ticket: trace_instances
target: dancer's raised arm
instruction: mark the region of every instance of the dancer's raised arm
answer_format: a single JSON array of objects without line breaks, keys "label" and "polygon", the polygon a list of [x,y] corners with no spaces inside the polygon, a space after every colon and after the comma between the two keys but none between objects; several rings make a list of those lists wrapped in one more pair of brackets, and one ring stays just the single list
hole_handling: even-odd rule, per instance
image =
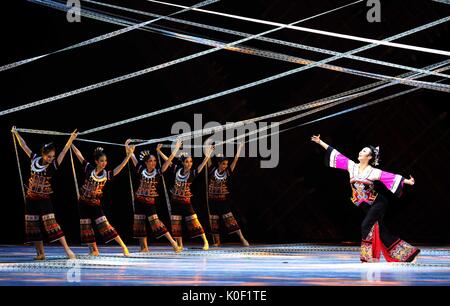
[{"label": "dancer's raised arm", "polygon": [[72,143],[71,147],[76,156],[80,162],[80,163],[84,164],[85,160],[85,159],[80,150],[73,144]]},{"label": "dancer's raised arm", "polygon": [[[131,153],[131,157],[130,157],[132,161],[134,166],[137,166],[138,165],[138,161],[134,153],[135,152]],[[126,145],[126,149],[127,151],[127,147]]]},{"label": "dancer's raised arm", "polygon": [[74,130],[71,134],[70,138],[69,139],[63,149],[58,156],[57,161],[57,165],[59,166],[62,162],[66,154],[70,148],[73,142],[76,138],[78,135],[78,134],[77,130]]},{"label": "dancer's raised arm", "polygon": [[156,149],[157,153],[166,161],[167,161],[169,157],[168,157],[161,151],[162,145],[163,144],[158,144],[157,148]]},{"label": "dancer's raised arm", "polygon": [[331,146],[326,143],[320,139],[320,134],[318,135],[313,135],[311,138],[312,141],[318,144],[323,147],[326,151],[326,153],[325,162],[326,166],[339,169],[350,171],[350,169],[352,169],[355,164],[355,162],[342,154]]},{"label": "dancer's raised arm", "polygon": [[24,151],[27,155],[27,156],[31,158],[32,151],[28,146],[25,141],[18,132],[15,126],[13,126],[11,130],[12,134],[13,133],[17,140],[20,146]]},{"label": "dancer's raised arm", "polygon": [[125,166],[131,157],[134,152],[135,148],[135,146],[129,146],[129,144],[131,141],[131,139],[129,139],[125,142],[126,152],[126,156],[122,162],[122,163],[117,166],[113,171],[113,176],[115,176],[119,174],[120,172]]},{"label": "dancer's raised arm", "polygon": [[320,134],[318,135],[313,135],[311,138],[312,141],[320,145],[326,150],[328,149],[329,145],[324,142],[320,139]]},{"label": "dancer's raised arm", "polygon": [[198,166],[197,171],[197,173],[200,173],[206,165],[210,158],[215,148],[215,147],[211,145],[211,146],[208,147],[205,152],[205,157],[202,163]]},{"label": "dancer's raised arm", "polygon": [[[170,156],[166,159],[165,158],[165,162],[162,166],[160,171],[165,172],[168,168],[179,150],[182,144],[182,142],[181,140],[177,140],[175,147]],[[157,152],[162,146],[162,144],[159,144],[157,148]]]}]

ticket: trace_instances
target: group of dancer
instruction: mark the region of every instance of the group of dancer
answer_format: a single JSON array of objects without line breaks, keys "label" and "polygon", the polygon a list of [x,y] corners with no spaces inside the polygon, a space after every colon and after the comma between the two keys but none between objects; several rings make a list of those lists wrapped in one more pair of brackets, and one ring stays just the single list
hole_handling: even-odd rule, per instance
[{"label": "group of dancer", "polygon": [[[107,170],[107,157],[102,147],[94,150],[94,163],[88,162],[77,147],[73,143],[77,136],[77,131],[73,132],[63,149],[56,158],[56,148],[52,143],[42,146],[40,154],[32,152],[14,126],[12,132],[20,146],[31,160],[31,174],[26,189],[25,230],[27,242],[35,243],[37,254],[36,259],[41,260],[45,259],[43,240],[41,229],[42,224],[50,241],[60,241],[68,257],[75,258],[55,217],[51,200],[52,188],[51,178],[71,148],[82,165],[85,176],[78,200],[80,219],[80,228],[81,242],[90,246],[90,255],[98,256],[99,252],[96,242],[93,222],[105,243],[114,240],[122,247],[125,256],[129,256],[128,249],[113,226],[109,223],[102,209],[101,200],[105,184],[114,179],[131,159],[136,174],[139,179],[139,186],[135,192],[133,236],[140,240],[140,252],[148,252],[147,237],[148,229],[157,238],[166,237],[177,254],[183,250],[183,219],[191,238],[202,237],[204,251],[209,249],[209,243],[204,230],[196,214],[193,203],[194,196],[190,186],[207,165],[209,169],[207,195],[209,206],[209,220],[215,246],[220,246],[220,218],[228,234],[237,233],[243,246],[249,246],[231,210],[229,184],[244,144],[240,144],[233,161],[230,165],[228,159],[219,155],[215,156],[215,162],[210,161],[214,151],[214,146],[207,146],[203,162],[194,169],[192,156],[178,153],[182,145],[182,141],[177,141],[170,155],[166,156],[161,150],[162,145],[158,145],[156,151],[164,159],[164,164],[157,166],[157,157],[148,151],[140,152],[139,161],[134,152],[135,148],[128,139],[125,144],[126,155],[122,162],[113,170]],[[390,233],[382,221],[389,203],[388,198],[376,191],[374,181],[380,181],[393,194],[400,196],[404,185],[415,185],[414,177],[407,179],[400,175],[387,172],[376,168],[379,163],[379,148],[371,146],[365,147],[360,151],[357,162],[351,160],[321,140],[319,136],[312,136],[311,140],[326,149],[326,166],[348,171],[352,190],[352,202],[363,209],[366,215],[361,227],[362,242],[360,258],[362,262],[378,262],[382,253],[388,262],[411,262],[416,258],[420,250]],[[174,183],[171,189],[171,232],[158,217],[156,206],[158,195],[157,187],[163,174],[170,168],[174,175]]]},{"label": "group of dancer", "polygon": [[[99,250],[97,246],[93,223],[105,243],[115,240],[121,247],[125,256],[129,256],[129,250],[103,212],[101,201],[105,185],[114,179],[131,159],[139,179],[139,186],[135,192],[133,236],[140,240],[140,252],[148,252],[147,237],[148,229],[157,238],[165,236],[171,244],[176,253],[183,251],[183,218],[190,238],[201,237],[203,241],[203,250],[209,250],[209,244],[204,230],[194,209],[191,185],[208,163],[211,170],[208,183],[208,199],[211,204],[210,216],[211,226],[215,246],[220,246],[219,221],[221,216],[228,234],[237,233],[245,247],[249,245],[231,211],[229,184],[231,175],[234,170],[242,148],[241,144],[230,167],[227,159],[217,156],[216,165],[212,165],[211,157],[215,147],[210,146],[206,149],[204,161],[194,170],[192,156],[184,154],[176,156],[182,144],[181,140],[177,141],[173,150],[168,158],[161,150],[162,145],[157,145],[157,152],[165,161],[161,167],[157,166],[156,156],[147,151],[141,151],[139,161],[134,153],[135,146],[130,145],[131,139],[125,142],[126,157],[114,170],[106,170],[108,160],[103,148],[96,148],[93,155],[94,163],[88,162],[80,151],[73,143],[77,136],[77,131],[73,132],[60,154],[55,159],[56,149],[53,143],[45,144],[38,155],[32,151],[14,126],[12,132],[17,142],[31,160],[31,172],[25,192],[25,227],[26,241],[35,244],[37,253],[36,260],[44,260],[45,256],[41,227],[44,228],[50,242],[60,241],[68,257],[72,259],[76,257],[67,243],[63,232],[56,220],[51,199],[52,190],[52,178],[68,151],[72,149],[83,167],[84,179],[79,194],[78,202],[80,222],[80,235],[82,244],[89,245],[90,255],[99,256]],[[159,195],[157,189],[162,175],[171,167],[175,177],[171,195],[171,234],[157,215],[156,203]]]}]

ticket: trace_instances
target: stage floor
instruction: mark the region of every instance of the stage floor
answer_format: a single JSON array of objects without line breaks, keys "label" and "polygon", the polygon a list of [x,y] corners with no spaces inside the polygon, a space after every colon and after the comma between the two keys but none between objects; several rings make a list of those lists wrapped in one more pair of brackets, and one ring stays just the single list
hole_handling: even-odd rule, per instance
[{"label": "stage floor", "polygon": [[220,248],[211,247],[210,251],[202,251],[199,245],[188,245],[183,253],[177,255],[167,246],[152,246],[149,253],[137,253],[137,246],[130,246],[131,257],[126,258],[121,255],[121,248],[114,246],[100,246],[101,257],[93,257],[86,255],[89,250],[85,247],[72,247],[77,256],[77,260],[65,260],[62,248],[58,246],[46,246],[46,261],[34,261],[34,248],[26,246],[0,246],[0,285],[101,285],[105,286],[124,285],[216,285],[220,286],[251,285],[284,285],[288,286],[315,285],[450,285],[450,247],[423,247],[416,263],[379,263],[363,264],[359,262],[359,248],[351,246],[305,244],[290,244],[288,245],[256,245],[246,248],[235,245],[226,245]]}]

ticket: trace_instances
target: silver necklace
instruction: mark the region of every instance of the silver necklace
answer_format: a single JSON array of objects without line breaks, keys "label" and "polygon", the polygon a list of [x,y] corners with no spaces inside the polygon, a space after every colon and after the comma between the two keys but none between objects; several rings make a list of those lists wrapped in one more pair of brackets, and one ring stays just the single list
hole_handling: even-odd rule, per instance
[{"label": "silver necklace", "polygon": [[102,174],[101,176],[97,176],[96,174],[96,170],[94,169],[91,174],[91,178],[95,181],[98,182],[102,182],[106,180],[106,171],[104,170],[103,169]]},{"label": "silver necklace", "polygon": [[156,169],[155,167],[151,173],[149,173],[146,168],[142,173],[143,177],[146,179],[153,179],[156,175]]},{"label": "silver necklace", "polygon": [[41,165],[40,166],[39,161],[43,158],[41,157],[34,159],[32,163],[31,168],[33,172],[38,172],[38,173],[42,172],[46,170],[48,166],[48,164],[46,165]]},{"label": "silver necklace", "polygon": [[217,168],[214,173],[215,178],[218,180],[222,180],[226,179],[227,175],[225,170],[223,173],[224,174],[220,174]]},{"label": "silver necklace", "polygon": [[185,180],[186,182],[189,176],[189,172],[188,172],[184,175],[181,174],[181,173],[183,169],[179,169],[177,172],[177,180],[185,182]]}]

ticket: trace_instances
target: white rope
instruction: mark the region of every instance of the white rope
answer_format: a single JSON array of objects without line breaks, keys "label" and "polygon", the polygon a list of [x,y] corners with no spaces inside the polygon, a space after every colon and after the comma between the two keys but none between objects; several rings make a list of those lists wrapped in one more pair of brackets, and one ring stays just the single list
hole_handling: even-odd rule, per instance
[{"label": "white rope", "polygon": [[17,144],[16,138],[14,134],[15,133],[12,133],[13,141],[15,150],[17,166],[18,166],[19,177],[21,185],[22,194],[24,203],[26,204],[26,197],[25,193],[24,184],[21,167]]},{"label": "white rope", "polygon": [[[318,102],[312,102],[274,113],[250,119],[239,121],[234,123],[230,123],[225,125],[220,125],[210,128],[197,130],[176,135],[173,135],[162,138],[149,140],[145,142],[137,144],[136,146],[143,146],[156,143],[156,142],[169,141],[173,141],[177,139],[185,140],[219,132],[225,130],[239,127],[244,126],[251,123],[284,115],[305,110],[314,108],[324,104],[328,104],[340,100],[355,98],[362,95],[367,94],[364,92],[362,93],[358,93],[348,96],[342,97],[335,99],[326,99],[322,101]],[[372,89],[371,91],[379,90],[377,89]]]},{"label": "white rope", "polygon": [[[332,103],[327,103],[327,105],[322,106],[301,114],[288,118],[277,123],[278,125],[282,125],[290,122],[304,117],[323,110],[343,103],[349,100],[343,100],[341,101],[337,100]],[[222,142],[216,143],[216,147],[227,143],[233,142],[239,139],[256,134],[266,130],[270,129],[270,125],[259,129],[255,131],[252,131],[246,134],[231,138]],[[406,91],[373,101],[365,104],[359,107],[351,108],[351,110],[355,110],[363,107],[368,106],[388,100],[413,91],[407,89]],[[378,90],[387,87],[395,84],[386,84],[378,87]],[[422,77],[424,76],[420,74],[416,74],[410,77],[413,78]],[[439,69],[443,71],[450,69],[450,66],[448,66]],[[364,93],[369,93],[375,90],[369,90]],[[323,118],[333,117],[335,115],[330,115]],[[314,122],[318,120],[314,120],[310,122]],[[337,115],[341,114],[340,111]],[[257,140],[258,138],[252,139]],[[285,130],[290,130],[290,128]],[[443,80],[437,81],[439,82]],[[280,132],[276,132],[276,134]],[[345,111],[348,112],[349,110]]]},{"label": "white rope", "polygon": [[[185,12],[195,7],[199,7],[207,5],[211,3],[217,2],[221,0],[209,0],[200,3],[191,7],[181,10],[166,16],[163,16],[128,27],[95,37],[84,41],[49,53],[23,60],[22,60],[2,66],[0,66],[0,72],[14,68],[37,60],[52,55],[82,47],[102,41],[110,38],[115,37],[145,26],[147,25],[166,18],[166,17],[171,16]],[[39,3],[44,2],[48,2],[50,1],[31,0],[30,2]],[[66,6],[67,11],[70,7]]]},{"label": "white rope", "polygon": [[[339,56],[335,56],[316,63],[292,70],[261,80],[254,82],[212,95],[176,106],[167,108],[166,109],[139,116],[100,127],[83,132],[82,134],[90,133],[104,129],[128,123],[146,118],[165,112],[184,107],[205,101],[217,97],[225,95],[254,86],[268,82],[288,75],[314,67],[334,60],[340,58]],[[28,108],[58,100],[63,98],[108,85],[159,69],[165,65],[173,65],[173,64],[200,56],[211,50],[216,50],[221,48],[214,48],[190,56],[167,63],[159,65],[133,73],[120,77],[81,88],[76,90],[52,97],[17,107],[0,112],[0,116]],[[447,20],[445,18],[405,32],[386,39],[388,41],[402,37],[444,22]],[[352,54],[366,50],[375,46],[374,44],[343,53],[346,54]],[[245,39],[226,45],[229,46],[246,40],[250,40],[250,38],[245,38]],[[273,31],[277,29],[264,32],[265,33]],[[263,33],[254,36],[259,36]]]},{"label": "white rope", "polygon": [[[146,141],[142,141],[136,146],[142,146],[152,144],[157,142],[172,141],[176,139],[187,139],[194,138],[218,132],[232,128],[236,128],[248,124],[284,115],[305,110],[317,108],[324,105],[336,103],[343,103],[379,90],[399,83],[394,82],[382,84],[374,88],[368,88],[368,86],[364,86],[358,89],[356,89],[346,92],[346,95],[340,94],[329,97],[304,104],[270,114],[229,124],[216,126],[206,129],[202,129],[191,132],[187,132],[182,134],[169,136],[164,138],[160,138]],[[409,76],[408,78],[413,79],[419,77],[423,77],[423,74],[407,74],[405,76]],[[431,67],[450,63],[450,59],[441,63],[434,65],[429,66]],[[305,116],[309,114],[308,112],[303,114],[300,116]],[[447,67],[441,69],[447,70]]]},{"label": "white rope", "polygon": [[77,198],[77,202],[80,198],[80,194],[79,190],[78,181],[76,173],[75,164],[74,162],[72,148],[70,148],[70,152],[71,164],[73,175],[75,186],[76,194]]},{"label": "white rope", "polygon": [[[337,116],[357,110],[377,104],[383,102],[393,99],[406,94],[414,92],[419,90],[419,88],[415,88],[407,90],[385,97],[354,107],[338,112],[313,120],[291,127],[260,137],[251,139],[245,142],[246,143],[265,138],[291,130],[297,128],[304,126]],[[327,106],[323,108],[328,108],[336,105],[331,106]],[[439,82],[443,80],[437,81]]]},{"label": "white rope", "polygon": [[109,142],[94,140],[88,139],[78,138],[74,140],[77,141],[93,143],[102,144],[110,145],[123,146],[123,147],[125,146],[124,144]]},{"label": "white rope", "polygon": [[133,185],[132,176],[130,165],[130,162],[128,162],[128,169],[129,179],[131,195],[132,206],[133,210],[133,214],[135,214],[135,202],[134,189]]},{"label": "white rope", "polygon": [[[165,180],[164,175],[162,172],[162,179],[164,191],[166,203],[170,220],[171,220],[171,205],[169,197]],[[158,160],[160,167],[162,167],[161,160],[161,158],[159,154],[157,154],[158,158]]]},{"label": "white rope", "polygon": [[[279,53],[272,52],[248,47],[226,47],[226,43],[216,41],[178,33],[170,31],[158,29],[153,27],[147,27],[152,32],[200,44],[216,47],[220,47],[231,51],[274,59],[299,64],[306,64],[304,65],[315,63],[314,61],[304,59]],[[386,75],[378,74],[332,65],[323,64],[317,67],[350,74],[365,77],[383,80],[393,80],[394,78]],[[450,85],[445,85],[437,84],[429,82],[411,81],[396,78],[397,80],[406,85],[415,86],[439,91],[450,92]],[[405,69],[426,74],[449,78],[449,75],[428,71],[381,61],[374,61],[379,64],[393,68]],[[336,52],[327,50],[327,53],[335,54],[344,57],[343,53]],[[105,21],[103,17],[89,16],[92,18],[99,19]],[[108,19],[106,22],[110,22],[117,23]],[[371,60],[367,60],[367,62],[372,62]]]},{"label": "white rope", "polygon": [[450,0],[434,0],[432,1],[437,2],[445,4],[450,5]]},{"label": "white rope", "polygon": [[[296,128],[300,127],[340,115],[357,110],[380,103],[415,91],[419,90],[417,87],[412,89],[406,90],[398,93],[369,102],[363,104],[358,106],[349,108],[345,110],[338,112],[313,120],[298,125],[293,127],[282,130],[260,137],[252,138],[245,142],[246,143],[254,141],[259,139],[268,137]],[[292,121],[297,120],[306,116],[338,105],[346,101],[337,101],[337,102],[317,108],[305,113],[288,118],[277,123],[278,125],[282,125],[288,123]],[[220,146],[227,143],[233,142],[238,140],[261,132],[270,129],[270,126],[259,129],[255,131],[251,131],[243,135],[237,136],[216,144],[216,146]],[[442,79],[436,82],[440,82],[446,79]],[[446,67],[446,69],[450,69],[450,67]]]},{"label": "white rope", "polygon": [[[428,74],[448,78],[450,77],[450,75],[442,74],[403,65],[353,55],[345,55],[342,53],[330,50],[320,48],[272,38],[262,36],[254,39],[262,41],[269,42],[274,44],[292,47],[299,49],[331,55],[343,55],[343,57],[359,61],[395,68]],[[180,19],[167,17],[166,20],[192,26],[243,37],[250,37],[252,34],[227,29],[184,20]],[[153,17],[161,17],[161,15],[150,13],[143,11],[131,9],[124,7],[99,2],[90,0],[82,0],[85,2],[121,10]],[[129,25],[134,23],[124,19],[110,17],[104,14],[94,13],[88,13],[90,14],[89,18],[92,18],[106,22],[122,25]],[[171,31],[166,31],[153,27],[146,26],[139,29],[151,32],[155,32],[164,35],[174,37],[179,39],[183,39],[182,34]],[[185,40],[193,41],[194,37],[187,35],[184,36],[193,38],[189,39]]]},{"label": "white rope", "polygon": [[56,131],[42,130],[31,129],[21,128],[17,128],[17,131],[22,133],[37,134],[46,135],[65,136],[72,135],[69,133],[60,132]]},{"label": "white rope", "polygon": [[[275,80],[287,76],[318,66],[318,65],[327,63],[342,58],[339,56],[334,56],[312,64],[297,68],[256,81],[204,97],[156,111],[122,120],[114,123],[108,124],[82,132],[82,134],[87,134],[115,127],[154,116],[171,111],[204,102],[216,98],[240,91],[249,88]],[[450,17],[448,17],[426,24],[385,39],[388,41],[398,39],[409,35],[429,28],[450,20]],[[376,46],[377,45],[372,44],[345,52],[344,54],[353,54],[367,50]]]},{"label": "white rope", "polygon": [[[210,208],[209,204],[208,189],[209,184],[208,171],[208,164],[206,164],[205,167],[205,176],[206,184],[205,188],[206,198],[206,203],[208,215],[209,223],[211,231],[212,231],[212,225]],[[213,244],[215,244],[216,243],[214,234],[212,234]]]},{"label": "white rope", "polygon": [[[172,141],[178,138],[194,138],[210,134],[224,130],[263,120],[272,118],[304,110],[310,109],[329,104],[332,104],[341,101],[340,103],[346,102],[390,86],[396,85],[398,83],[393,82],[386,84],[388,82],[376,82],[328,97],[287,109],[266,115],[233,123],[218,126],[206,129],[202,129],[177,135],[173,135],[161,138],[149,140],[133,139],[133,142],[139,142],[137,146],[141,146],[155,143],[157,142]],[[436,69],[436,71],[445,71],[449,69],[449,66],[444,66],[450,64],[450,60],[446,60],[423,68],[425,69]],[[43,134],[68,135],[68,133],[62,133],[58,132],[23,129],[18,128],[19,133],[23,131],[30,133]],[[423,74],[417,73],[406,73],[398,76],[402,78],[406,77],[413,79],[424,76]],[[107,143],[109,144],[123,146],[123,144]],[[194,148],[199,146],[190,146]]]},{"label": "white rope", "polygon": [[[33,129],[21,128],[17,128],[17,131],[22,133],[35,134],[47,135],[60,136],[69,136],[72,134],[62,132],[45,130]],[[87,142],[92,143],[102,144],[118,146],[124,146],[126,145],[122,144],[110,142],[95,140],[90,139],[76,138],[75,141]]]},{"label": "white rope", "polygon": [[[109,85],[126,80],[142,75],[180,63],[188,61],[223,49],[223,46],[214,48],[187,56],[148,68],[132,73],[87,86],[61,94],[51,97],[23,105],[0,111],[0,116],[8,114],[44,104],[56,101],[67,97],[72,96]],[[227,47],[233,46],[260,36],[268,34],[277,31],[286,27],[286,25],[282,25],[282,26],[245,38],[226,44]],[[292,24],[298,23],[313,18],[317,15],[303,19],[293,23]],[[318,14],[322,15],[328,12]]]},{"label": "white rope", "polygon": [[[427,48],[404,44],[398,43],[394,43],[383,40],[370,39],[352,35],[349,35],[327,31],[326,31],[303,27],[295,26],[291,24],[286,24],[252,18],[208,10],[194,8],[191,10],[209,14],[211,14],[246,21],[262,24],[273,26],[283,27],[295,30],[339,38],[369,43],[373,44],[393,47],[434,54],[437,54],[446,56],[450,56],[450,52],[449,51]],[[186,6],[159,1],[153,0],[147,0],[147,1],[175,7],[186,8]]]},{"label": "white rope", "polygon": [[[293,63],[306,65],[315,63],[315,61],[308,60],[301,58],[284,54],[268,51],[247,47],[234,47],[230,48],[226,47],[226,43],[194,37],[188,37],[185,35],[175,33],[175,37],[192,41],[205,45],[221,47],[228,50],[274,59]],[[450,85],[436,84],[431,82],[415,81],[393,77],[381,74],[372,73],[359,70],[346,68],[339,66],[325,64],[321,65],[318,65],[318,67],[334,71],[346,73],[359,76],[382,80],[394,80],[406,85],[441,91],[446,92],[450,92]],[[450,75],[435,73],[439,76],[449,78]],[[418,69],[411,68],[410,71],[423,72]],[[383,65],[393,67],[390,63],[385,62]],[[425,72],[428,74],[434,74],[427,71]],[[340,56],[342,53],[335,52]]]}]

